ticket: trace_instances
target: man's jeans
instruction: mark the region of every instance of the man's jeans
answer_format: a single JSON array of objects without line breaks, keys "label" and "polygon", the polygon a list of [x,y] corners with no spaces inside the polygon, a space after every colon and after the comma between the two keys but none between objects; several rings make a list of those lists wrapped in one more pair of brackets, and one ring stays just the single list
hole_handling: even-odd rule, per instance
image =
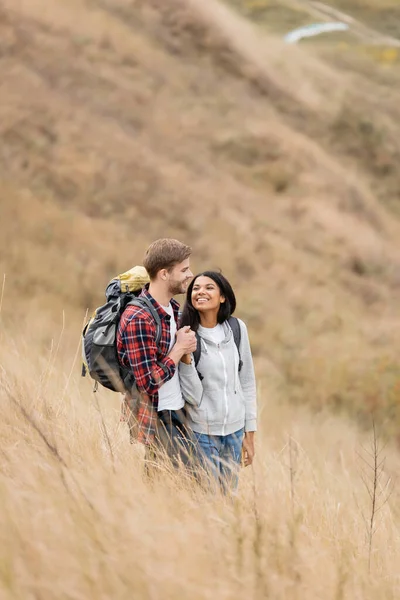
[{"label": "man's jeans", "polygon": [[212,475],[214,480],[218,483],[224,493],[235,491],[238,484],[238,473],[240,465],[244,433],[244,428],[234,433],[225,436],[217,435],[210,435],[193,432],[197,442],[203,465],[208,472]]},{"label": "man's jeans", "polygon": [[150,446],[146,446],[145,465],[145,472],[147,476],[152,477],[156,472],[160,473],[165,472],[165,460],[169,460],[172,466],[183,474],[185,473],[191,479],[196,479],[197,468],[199,459],[197,454],[196,441],[193,437],[193,433],[186,425],[186,414],[184,409],[177,410],[162,410],[157,413],[158,418],[154,443]]},{"label": "man's jeans", "polygon": [[156,443],[166,454],[171,460],[175,467],[182,465],[187,467],[192,466],[196,457],[195,442],[193,438],[193,434],[186,424],[186,413],[183,408],[178,410],[164,410],[158,411],[158,420],[156,438]]}]

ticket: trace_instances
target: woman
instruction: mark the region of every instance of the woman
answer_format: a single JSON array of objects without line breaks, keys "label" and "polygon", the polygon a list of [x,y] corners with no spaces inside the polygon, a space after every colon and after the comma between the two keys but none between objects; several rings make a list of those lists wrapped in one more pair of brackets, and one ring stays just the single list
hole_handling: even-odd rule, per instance
[{"label": "woman", "polygon": [[179,373],[182,393],[186,402],[188,425],[192,428],[203,458],[206,458],[213,474],[224,491],[236,489],[238,480],[237,476],[243,450],[244,465],[251,465],[254,455],[254,437],[256,429],[256,387],[252,357],[246,325],[241,321],[232,317],[236,307],[236,299],[231,285],[221,273],[206,271],[194,277],[188,288],[186,303],[182,314],[181,326],[189,326],[196,332],[198,346],[195,354],[183,356],[179,366]]}]

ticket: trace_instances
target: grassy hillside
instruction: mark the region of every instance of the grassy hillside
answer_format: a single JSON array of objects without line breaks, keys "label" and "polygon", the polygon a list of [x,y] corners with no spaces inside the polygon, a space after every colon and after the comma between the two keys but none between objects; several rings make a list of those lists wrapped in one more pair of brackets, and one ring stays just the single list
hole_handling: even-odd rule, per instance
[{"label": "grassy hillside", "polygon": [[86,310],[100,304],[107,279],[141,261],[145,246],[158,236],[175,236],[193,245],[193,270],[220,266],[233,282],[239,298],[239,314],[248,322],[260,374],[280,373],[290,399],[317,407],[342,407],[361,418],[377,407],[391,434],[398,428],[398,376],[399,226],[400,176],[398,171],[400,120],[399,69],[395,63],[370,69],[366,63],[344,57],[332,61],[309,45],[289,48],[224,4],[191,0],[93,1],[3,0],[0,19],[2,144],[0,151],[0,177],[2,189],[0,228],[0,272],[6,274],[2,313],[3,328],[29,330],[44,319],[49,325],[37,328],[36,342],[46,347],[54,336],[53,321],[59,326],[63,318],[73,348]]},{"label": "grassy hillside", "polygon": [[[354,37],[350,42],[335,38],[318,39],[292,47],[282,44],[282,31],[307,21],[311,3],[268,0],[221,3],[211,0],[1,0],[0,5],[0,399],[0,599],[195,600],[250,598],[256,600],[392,600],[399,597],[399,513],[400,297],[400,69],[396,53]],[[119,421],[119,396],[102,390],[92,395],[90,381],[79,378],[80,329],[86,313],[102,301],[105,285],[112,276],[140,262],[147,244],[159,236],[175,236],[193,246],[193,270],[220,266],[238,290],[238,314],[248,322],[256,362],[260,418],[255,466],[242,472],[238,494],[233,502],[210,494],[164,471],[151,482],[144,478],[142,448],[130,445],[126,426]],[[396,35],[386,10],[399,10],[395,2],[337,2],[331,3],[387,35]],[[377,448],[373,443],[371,416],[376,420]]]}]

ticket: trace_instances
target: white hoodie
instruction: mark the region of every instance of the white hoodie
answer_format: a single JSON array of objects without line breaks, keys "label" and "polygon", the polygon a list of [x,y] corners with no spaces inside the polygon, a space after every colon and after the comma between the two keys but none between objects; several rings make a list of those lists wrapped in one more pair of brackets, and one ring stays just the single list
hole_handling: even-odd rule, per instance
[{"label": "white hoodie", "polygon": [[[240,355],[243,365],[239,373],[239,354],[236,346],[231,328],[227,321],[223,325],[225,337],[218,345],[207,334],[207,330],[203,328],[200,333],[201,353],[200,359],[196,369],[193,358],[190,365],[180,362],[179,367],[179,374],[182,394],[185,400],[188,414],[188,424],[195,432],[213,435],[228,435],[234,433],[244,427],[246,432],[256,430],[257,409],[256,402],[256,386],[253,363],[246,324],[239,320],[241,330]],[[199,373],[203,376],[200,380]]]}]

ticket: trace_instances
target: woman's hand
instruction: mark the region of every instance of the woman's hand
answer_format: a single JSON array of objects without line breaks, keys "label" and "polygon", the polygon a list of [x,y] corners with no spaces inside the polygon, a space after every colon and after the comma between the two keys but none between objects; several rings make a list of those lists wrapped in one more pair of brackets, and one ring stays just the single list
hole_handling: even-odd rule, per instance
[{"label": "woman's hand", "polygon": [[191,364],[192,356],[191,354],[184,354],[181,359],[181,363],[182,362],[186,364],[189,365]]},{"label": "woman's hand", "polygon": [[246,432],[244,437],[243,444],[243,458],[245,467],[251,465],[253,461],[255,454],[255,431],[251,432]]}]

